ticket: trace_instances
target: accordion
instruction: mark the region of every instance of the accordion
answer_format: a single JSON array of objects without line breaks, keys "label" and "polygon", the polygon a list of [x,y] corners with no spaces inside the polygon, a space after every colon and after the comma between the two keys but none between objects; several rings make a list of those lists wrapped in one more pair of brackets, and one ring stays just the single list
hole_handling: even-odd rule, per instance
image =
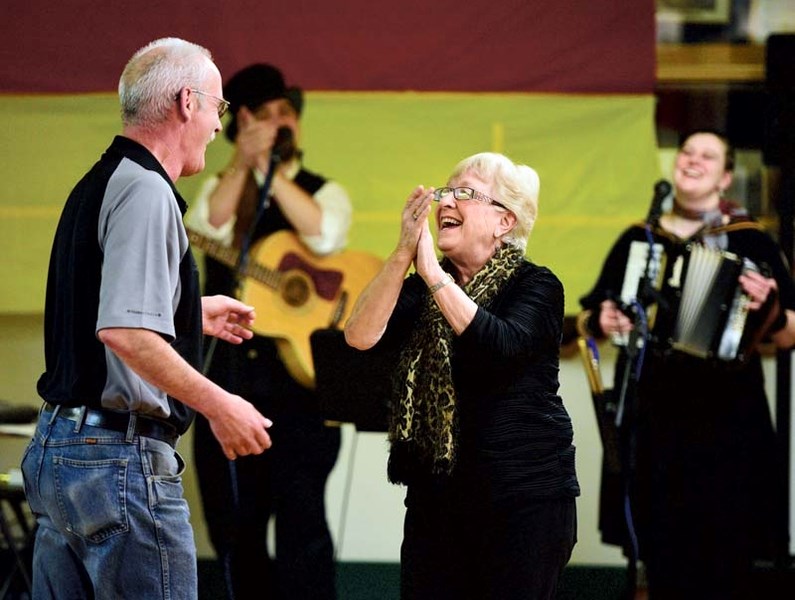
[{"label": "accordion", "polygon": [[[729,252],[692,244],[673,256],[668,256],[661,245],[635,241],[631,244],[620,300],[626,305],[636,304],[638,298],[652,295],[653,299],[646,309],[646,319],[649,335],[659,346],[702,358],[729,361],[743,360],[757,339],[754,325],[749,318],[748,299],[738,280],[740,274],[749,270],[759,271],[757,265],[750,260]],[[619,345],[627,345],[628,335],[612,340]]]}]

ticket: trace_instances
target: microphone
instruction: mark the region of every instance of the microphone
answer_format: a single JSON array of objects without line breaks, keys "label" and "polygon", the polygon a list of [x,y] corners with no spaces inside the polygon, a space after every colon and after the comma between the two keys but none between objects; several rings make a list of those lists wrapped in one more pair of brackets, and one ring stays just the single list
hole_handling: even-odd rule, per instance
[{"label": "microphone", "polygon": [[654,192],[650,208],[646,220],[646,225],[656,225],[658,222],[662,213],[662,206],[664,201],[670,194],[672,190],[671,184],[666,179],[661,179],[654,184]]},{"label": "microphone", "polygon": [[292,130],[289,127],[283,126],[278,128],[276,136],[271,152],[272,158],[277,162],[281,162],[289,160],[295,153],[294,139]]},{"label": "microphone", "polygon": [[278,128],[274,142],[271,149],[269,167],[263,183],[259,189],[259,199],[257,216],[252,223],[252,227],[256,224],[263,211],[267,209],[270,205],[270,194],[271,182],[277,165],[282,162],[286,161],[293,157],[297,151],[294,145],[293,132],[289,127],[283,126]]}]

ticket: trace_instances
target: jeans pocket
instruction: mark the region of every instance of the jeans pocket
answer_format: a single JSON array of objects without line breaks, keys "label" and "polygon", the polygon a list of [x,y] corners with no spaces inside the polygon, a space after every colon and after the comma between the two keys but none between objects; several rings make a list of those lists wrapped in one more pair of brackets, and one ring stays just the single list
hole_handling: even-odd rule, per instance
[{"label": "jeans pocket", "polygon": [[67,530],[90,543],[100,543],[114,535],[128,532],[129,526],[125,498],[128,460],[116,459],[85,461],[55,456],[53,464],[55,491],[60,515]]},{"label": "jeans pocket", "polygon": [[144,445],[144,460],[147,465],[144,469],[150,474],[147,478],[149,489],[149,496],[150,508],[160,507],[175,502],[179,505],[185,502],[182,481],[182,477],[186,468],[185,462],[179,453],[165,443],[156,440],[148,439]]}]

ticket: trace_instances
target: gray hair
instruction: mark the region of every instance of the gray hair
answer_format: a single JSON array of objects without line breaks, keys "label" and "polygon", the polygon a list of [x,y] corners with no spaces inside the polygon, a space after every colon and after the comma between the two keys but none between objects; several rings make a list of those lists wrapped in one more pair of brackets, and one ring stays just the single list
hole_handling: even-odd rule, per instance
[{"label": "gray hair", "polygon": [[540,180],[536,171],[527,165],[516,164],[503,154],[488,152],[482,152],[464,159],[455,166],[449,180],[455,179],[468,172],[485,181],[493,182],[492,194],[494,199],[511,211],[517,218],[516,226],[503,237],[503,241],[524,251],[538,213],[538,200],[540,185]]},{"label": "gray hair", "polygon": [[119,81],[119,93],[122,121],[126,127],[130,125],[148,127],[162,123],[166,118],[171,106],[176,100],[176,96],[183,87],[197,87],[207,78],[214,67],[210,51],[198,45],[178,38],[160,38],[139,49],[126,64]]}]

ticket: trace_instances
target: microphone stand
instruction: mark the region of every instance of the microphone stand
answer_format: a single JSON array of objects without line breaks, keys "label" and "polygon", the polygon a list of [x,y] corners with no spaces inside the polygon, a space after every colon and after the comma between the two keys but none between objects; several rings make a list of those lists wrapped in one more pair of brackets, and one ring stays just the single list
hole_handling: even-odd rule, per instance
[{"label": "microphone stand", "polygon": [[638,302],[623,311],[632,319],[633,327],[628,338],[621,376],[621,383],[616,407],[615,424],[617,430],[620,482],[623,504],[624,523],[626,535],[624,550],[628,560],[626,596],[627,600],[634,600],[636,594],[639,553],[638,544],[635,532],[631,498],[632,483],[635,466],[635,429],[637,410],[636,395],[642,357],[647,339],[645,312]]},{"label": "microphone stand", "polygon": [[653,284],[659,268],[659,259],[655,257],[652,229],[659,221],[662,203],[670,191],[670,184],[662,180],[655,185],[655,192],[645,227],[648,246],[646,261],[638,286],[638,298],[628,306],[619,303],[620,310],[633,322],[627,342],[616,408],[615,423],[619,439],[620,475],[623,496],[624,520],[627,538],[623,547],[628,558],[627,587],[626,594],[627,600],[634,600],[637,588],[637,563],[639,559],[639,551],[632,512],[631,492],[635,465],[635,433],[637,410],[637,386],[649,337],[649,332],[646,311],[647,307],[660,300],[659,295]]},{"label": "microphone stand", "polygon": [[[270,206],[270,188],[275,170],[281,161],[280,156],[272,150],[267,173],[259,192],[258,204],[255,216],[241,242],[241,247],[235,269],[234,297],[239,297],[243,280],[248,264],[249,254],[254,232],[264,212]],[[210,345],[204,359],[203,372],[206,376],[209,371],[218,338],[213,337],[210,341]]]},{"label": "microphone stand", "polygon": [[268,170],[262,185],[259,190],[259,200],[256,214],[246,234],[241,241],[241,247],[236,268],[236,286],[235,291],[237,296],[240,291],[241,283],[248,265],[249,254],[254,232],[264,212],[270,205],[270,191],[272,179],[276,169],[281,160],[281,158],[275,150],[271,152]]},{"label": "microphone stand", "polygon": [[[270,189],[273,176],[278,165],[281,161],[280,155],[273,149],[271,153],[268,169],[262,185],[259,190],[258,204],[255,216],[241,241],[241,247],[235,269],[234,297],[239,297],[249,258],[250,250],[256,228],[264,212],[270,205]],[[230,548],[225,550],[220,558],[227,595],[229,600],[235,600],[233,582],[232,561],[234,549]],[[229,481],[232,498],[232,502],[235,512],[239,512],[240,501],[238,481],[235,460],[228,460]],[[203,363],[203,374],[207,375],[209,372],[218,338],[212,337]]]}]

